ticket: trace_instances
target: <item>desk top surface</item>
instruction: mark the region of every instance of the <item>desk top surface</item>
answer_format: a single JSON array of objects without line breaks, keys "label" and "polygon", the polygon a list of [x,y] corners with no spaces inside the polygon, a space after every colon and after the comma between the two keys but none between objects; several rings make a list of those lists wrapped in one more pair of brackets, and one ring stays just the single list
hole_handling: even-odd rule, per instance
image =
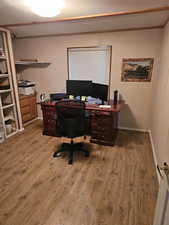
[{"label": "desk top surface", "polygon": [[[111,112],[117,112],[121,111],[121,110],[123,107],[125,103],[126,102],[122,101],[118,102],[115,106],[113,103],[114,102],[110,100],[110,103],[111,107],[109,108],[103,108],[98,106],[100,105],[94,104],[90,104],[86,103],[85,105],[85,109],[88,110],[102,111]],[[56,106],[54,105],[57,104],[57,101],[46,101],[44,102],[39,103],[42,105]]]}]

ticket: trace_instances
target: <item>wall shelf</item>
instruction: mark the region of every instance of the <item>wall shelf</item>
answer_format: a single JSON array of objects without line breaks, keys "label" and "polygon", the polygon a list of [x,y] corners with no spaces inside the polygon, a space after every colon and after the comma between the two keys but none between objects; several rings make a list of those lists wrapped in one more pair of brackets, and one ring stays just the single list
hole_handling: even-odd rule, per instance
[{"label": "wall shelf", "polygon": [[51,64],[48,62],[42,62],[28,61],[16,61],[15,64],[17,66],[27,66],[38,65],[42,65],[47,66]]},{"label": "wall shelf", "polygon": [[13,129],[11,133],[6,135],[7,139],[8,138],[12,136],[17,133],[17,130],[15,129]]},{"label": "wall shelf", "polygon": [[0,61],[3,61],[7,59],[6,56],[0,56]]},{"label": "wall shelf", "polygon": [[7,90],[3,89],[5,90],[0,90],[0,94],[7,93],[7,92],[11,92],[11,89],[5,89]]},{"label": "wall shelf", "polygon": [[29,68],[43,68],[48,66],[51,64],[48,62],[40,62],[36,61],[38,62],[34,61],[16,61],[15,64],[16,70],[19,71],[17,72],[22,71]]},{"label": "wall shelf", "polygon": [[5,78],[10,76],[7,74],[0,74],[0,78]]},{"label": "wall shelf", "polygon": [[10,108],[14,106],[14,104],[10,104],[8,105],[2,106],[3,110],[4,109]]},{"label": "wall shelf", "polygon": [[6,116],[5,118],[4,116],[4,121],[9,121],[7,120],[15,121],[14,117],[10,116]]}]

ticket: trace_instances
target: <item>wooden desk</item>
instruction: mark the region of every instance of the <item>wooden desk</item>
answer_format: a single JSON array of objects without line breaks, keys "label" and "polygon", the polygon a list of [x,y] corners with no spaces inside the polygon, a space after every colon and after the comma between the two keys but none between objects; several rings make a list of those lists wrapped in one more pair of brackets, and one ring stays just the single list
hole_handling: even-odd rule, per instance
[{"label": "wooden desk", "polygon": [[[108,145],[114,145],[117,134],[118,128],[118,115],[124,104],[124,102],[120,102],[122,103],[118,103],[115,107],[112,103],[111,108],[101,108],[97,105],[86,104],[85,109],[86,111],[90,112],[90,134],[91,138],[90,142],[99,144]],[[53,136],[57,137],[59,136],[59,132],[57,130],[57,115],[56,106],[57,102],[48,102],[50,101],[41,103],[41,107],[43,115],[43,135]]]}]

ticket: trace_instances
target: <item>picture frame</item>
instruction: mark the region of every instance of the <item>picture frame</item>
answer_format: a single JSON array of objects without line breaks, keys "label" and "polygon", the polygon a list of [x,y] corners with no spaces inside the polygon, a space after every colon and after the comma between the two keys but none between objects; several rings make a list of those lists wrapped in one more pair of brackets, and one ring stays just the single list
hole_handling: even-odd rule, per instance
[{"label": "picture frame", "polygon": [[126,82],[149,82],[151,81],[152,73],[153,66],[154,60],[153,58],[123,58],[122,64],[122,68],[121,81]]}]

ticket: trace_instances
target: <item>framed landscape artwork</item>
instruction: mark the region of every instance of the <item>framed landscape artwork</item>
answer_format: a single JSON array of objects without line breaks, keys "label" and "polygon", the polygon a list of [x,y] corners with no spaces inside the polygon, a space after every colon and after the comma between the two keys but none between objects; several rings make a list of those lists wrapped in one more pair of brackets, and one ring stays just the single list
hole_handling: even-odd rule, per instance
[{"label": "framed landscape artwork", "polygon": [[122,68],[122,72],[121,81],[132,82],[149,82],[151,81],[152,71],[154,59],[152,58],[129,58],[127,59],[123,59]]}]

